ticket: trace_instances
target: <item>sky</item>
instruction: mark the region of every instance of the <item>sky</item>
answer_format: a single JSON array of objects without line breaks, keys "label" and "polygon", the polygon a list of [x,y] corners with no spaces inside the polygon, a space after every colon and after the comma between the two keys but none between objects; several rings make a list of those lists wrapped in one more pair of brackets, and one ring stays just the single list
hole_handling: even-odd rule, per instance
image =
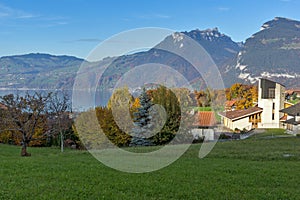
[{"label": "sky", "polygon": [[236,42],[244,41],[253,34],[259,31],[262,24],[278,16],[294,19],[300,21],[300,0],[191,0],[187,1],[155,0],[63,0],[0,0],[0,56],[15,55],[31,53],[47,53],[57,55],[69,55],[84,58],[100,43],[116,34],[133,29],[147,27],[157,27],[170,29],[178,31],[189,31],[197,28],[201,30],[218,27],[219,31],[229,36]]}]

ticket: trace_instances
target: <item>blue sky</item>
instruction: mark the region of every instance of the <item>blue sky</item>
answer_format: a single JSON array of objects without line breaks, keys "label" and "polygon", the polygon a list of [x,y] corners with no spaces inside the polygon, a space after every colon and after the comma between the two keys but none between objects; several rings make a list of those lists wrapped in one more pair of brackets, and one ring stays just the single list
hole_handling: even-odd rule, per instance
[{"label": "blue sky", "polygon": [[243,41],[254,33],[258,31],[263,23],[277,16],[285,17],[300,20],[300,1],[294,0],[207,0],[172,1],[168,0],[151,0],[147,1],[137,0],[97,0],[12,0],[0,0],[0,56],[40,52],[41,53],[49,53],[57,55],[72,55],[83,58],[87,56],[90,51],[102,41],[120,32],[135,28],[150,27],[158,27],[171,29],[179,31],[187,31],[198,28],[203,29],[218,27],[220,32],[227,34],[235,41]]}]

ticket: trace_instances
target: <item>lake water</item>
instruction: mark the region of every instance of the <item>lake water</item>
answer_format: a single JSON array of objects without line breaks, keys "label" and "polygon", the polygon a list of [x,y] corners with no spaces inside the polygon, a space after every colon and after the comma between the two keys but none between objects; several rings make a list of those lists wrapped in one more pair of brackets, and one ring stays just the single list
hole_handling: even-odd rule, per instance
[{"label": "lake water", "polygon": [[76,91],[74,94],[72,90],[59,90],[39,89],[2,89],[4,88],[0,89],[0,96],[2,96],[10,94],[18,94],[22,96],[28,92],[28,93],[32,94],[35,92],[47,93],[50,92],[55,92],[57,91],[60,95],[66,94],[68,95],[72,103],[72,108],[78,111],[82,111],[97,106],[106,106],[111,94],[109,91],[100,91],[100,90],[95,92],[89,91]]}]

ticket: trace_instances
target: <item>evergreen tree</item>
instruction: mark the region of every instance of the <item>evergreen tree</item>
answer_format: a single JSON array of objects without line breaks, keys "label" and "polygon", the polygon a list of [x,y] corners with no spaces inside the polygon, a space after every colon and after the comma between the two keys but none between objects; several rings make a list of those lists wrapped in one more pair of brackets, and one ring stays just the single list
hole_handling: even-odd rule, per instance
[{"label": "evergreen tree", "polygon": [[134,127],[132,130],[133,136],[129,145],[130,146],[148,146],[152,145],[152,143],[149,138],[151,137],[154,125],[151,122],[152,118],[151,114],[153,115],[154,113],[152,107],[153,109],[153,103],[152,103],[150,98],[147,93],[145,88],[144,88],[139,98],[140,102],[140,106],[141,107],[137,108],[137,112],[133,113],[134,119]]}]

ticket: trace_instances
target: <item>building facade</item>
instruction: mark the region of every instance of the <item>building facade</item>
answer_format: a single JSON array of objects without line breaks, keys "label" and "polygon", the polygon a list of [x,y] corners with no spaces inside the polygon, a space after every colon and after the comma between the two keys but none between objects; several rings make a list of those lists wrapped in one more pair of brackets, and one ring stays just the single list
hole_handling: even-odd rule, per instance
[{"label": "building facade", "polygon": [[284,109],[285,95],[285,87],[282,85],[278,83],[265,79],[261,79],[259,80],[258,91],[258,107],[262,108],[264,110],[261,114],[261,123],[258,123],[258,128],[282,128],[282,124],[279,119],[283,116],[283,113],[278,112],[282,109]]}]

